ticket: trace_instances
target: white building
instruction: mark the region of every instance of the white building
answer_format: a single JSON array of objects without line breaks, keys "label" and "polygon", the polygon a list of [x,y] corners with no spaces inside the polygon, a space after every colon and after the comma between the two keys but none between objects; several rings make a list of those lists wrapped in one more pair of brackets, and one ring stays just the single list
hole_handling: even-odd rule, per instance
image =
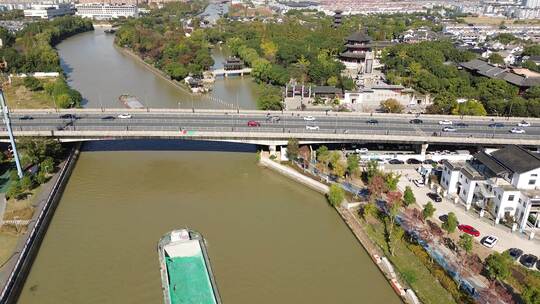
[{"label": "white building", "polygon": [[69,4],[32,4],[31,8],[24,10],[24,16],[28,18],[33,18],[50,19],[61,16],[68,15],[74,15],[74,7]]},{"label": "white building", "polygon": [[469,210],[472,206],[491,213],[498,224],[501,219],[512,218],[522,232],[528,227],[539,227],[540,211],[540,154],[534,153],[518,146],[509,146],[489,153],[485,151],[477,153],[472,160],[465,162],[453,162],[445,161],[441,180],[441,184],[446,194],[458,198]]},{"label": "white building", "polygon": [[535,8],[540,7],[540,0],[523,0],[522,5],[528,8]]},{"label": "white building", "polygon": [[96,3],[97,4],[77,4],[76,7],[77,10],[76,15],[86,18],[90,18],[100,20],[105,20],[114,19],[122,17],[128,18],[129,17],[138,17],[139,13],[138,9],[136,5],[116,5]]}]

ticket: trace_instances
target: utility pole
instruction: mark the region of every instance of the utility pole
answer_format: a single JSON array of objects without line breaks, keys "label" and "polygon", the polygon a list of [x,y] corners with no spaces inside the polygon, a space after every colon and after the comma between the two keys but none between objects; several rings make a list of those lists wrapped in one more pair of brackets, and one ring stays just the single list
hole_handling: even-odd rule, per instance
[{"label": "utility pole", "polygon": [[19,178],[23,178],[23,173],[18,153],[16,147],[14,136],[12,131],[11,124],[9,116],[9,111],[7,106],[6,105],[4,95],[2,90],[0,90],[0,105],[2,109],[4,124],[5,122],[7,132],[8,132],[10,142],[12,147],[13,153],[13,155],[15,159],[17,171]]}]

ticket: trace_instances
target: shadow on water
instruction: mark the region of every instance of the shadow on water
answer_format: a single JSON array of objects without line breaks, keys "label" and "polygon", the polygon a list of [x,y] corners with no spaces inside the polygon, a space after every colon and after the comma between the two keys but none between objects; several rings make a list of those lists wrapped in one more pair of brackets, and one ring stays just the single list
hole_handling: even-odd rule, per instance
[{"label": "shadow on water", "polygon": [[60,59],[60,66],[61,66],[63,70],[65,75],[66,75],[66,79],[69,80],[72,72],[73,72],[73,67],[66,62],[61,56]]},{"label": "shadow on water", "polygon": [[110,140],[85,142],[81,151],[88,152],[111,151],[201,151],[224,152],[238,152],[253,153],[257,151],[257,146],[250,144],[210,141],[181,140],[165,139],[139,139],[135,140]]}]

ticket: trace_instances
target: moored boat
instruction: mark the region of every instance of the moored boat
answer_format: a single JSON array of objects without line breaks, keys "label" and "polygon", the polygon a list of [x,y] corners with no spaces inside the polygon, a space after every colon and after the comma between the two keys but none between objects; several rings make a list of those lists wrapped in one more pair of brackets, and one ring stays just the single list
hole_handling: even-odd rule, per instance
[{"label": "moored boat", "polygon": [[119,101],[126,107],[130,109],[140,109],[144,108],[144,105],[134,96],[126,94],[124,94],[119,96]]},{"label": "moored boat", "polygon": [[172,231],[164,235],[160,240],[158,244],[158,250],[161,274],[163,295],[165,304],[177,304],[181,303],[186,304],[221,304],[219,293],[217,287],[211,268],[206,248],[205,241],[201,234],[191,229],[181,229]]}]

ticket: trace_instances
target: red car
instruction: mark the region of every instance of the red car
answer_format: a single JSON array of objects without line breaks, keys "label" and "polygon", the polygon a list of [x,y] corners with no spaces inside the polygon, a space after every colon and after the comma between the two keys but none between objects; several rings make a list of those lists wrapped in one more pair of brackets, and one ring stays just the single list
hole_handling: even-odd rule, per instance
[{"label": "red car", "polygon": [[247,125],[250,127],[260,127],[260,123],[256,121],[250,120],[252,121],[248,121]]},{"label": "red car", "polygon": [[480,232],[471,226],[469,225],[460,225],[459,224],[458,229],[463,232],[471,235],[475,237],[476,237],[480,236]]}]

